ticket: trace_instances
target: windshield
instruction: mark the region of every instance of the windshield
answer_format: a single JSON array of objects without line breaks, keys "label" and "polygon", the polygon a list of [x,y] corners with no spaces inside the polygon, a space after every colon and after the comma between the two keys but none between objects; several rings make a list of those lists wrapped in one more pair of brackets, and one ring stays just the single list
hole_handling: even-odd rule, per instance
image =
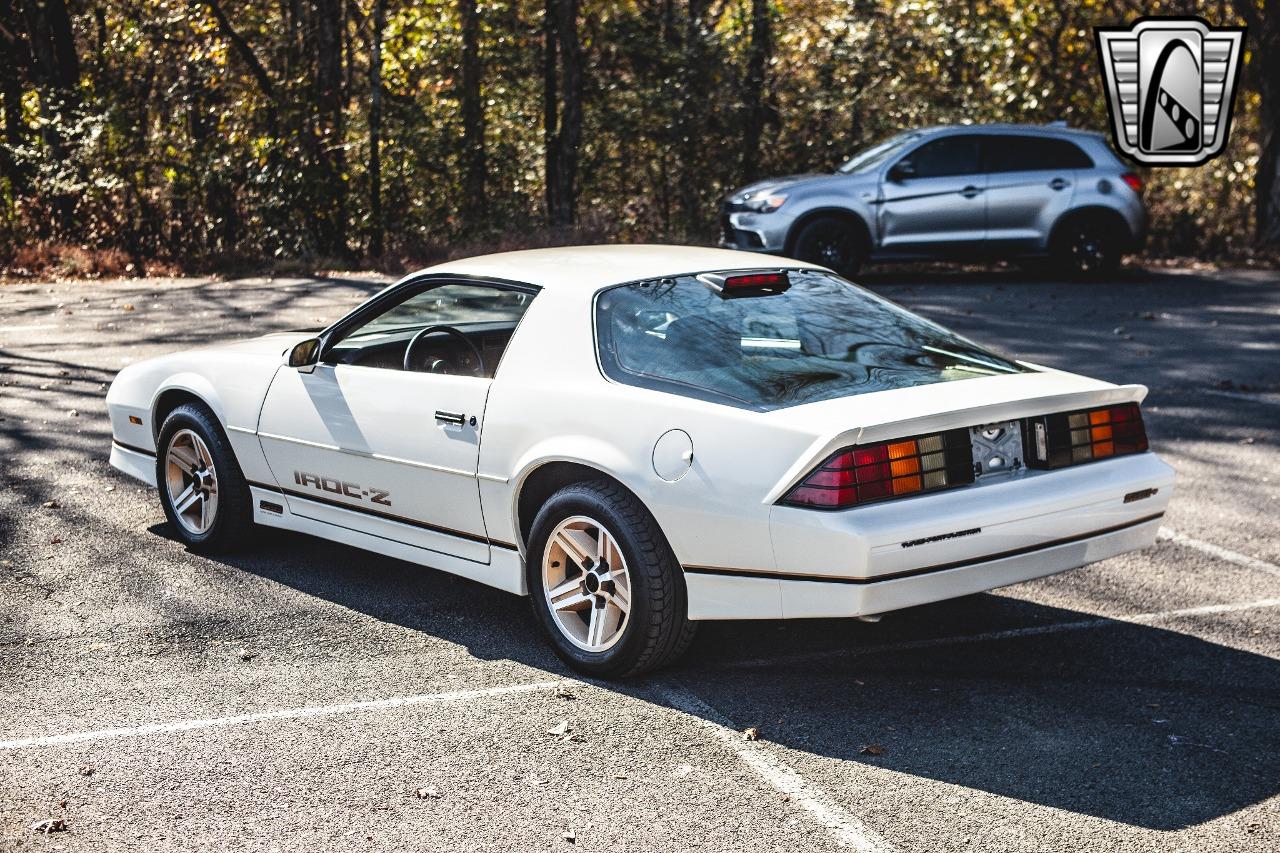
[{"label": "windshield", "polygon": [[596,323],[601,364],[607,376],[617,381],[750,409],[767,410],[864,393],[977,377],[1030,371],[833,274],[819,271],[789,271],[790,288],[780,294],[725,299],[694,276],[639,282],[604,291],[596,301]]},{"label": "windshield", "polygon": [[837,171],[846,174],[861,173],[873,168],[891,158],[905,146],[920,137],[920,133],[902,133],[864,149],[840,166]]}]

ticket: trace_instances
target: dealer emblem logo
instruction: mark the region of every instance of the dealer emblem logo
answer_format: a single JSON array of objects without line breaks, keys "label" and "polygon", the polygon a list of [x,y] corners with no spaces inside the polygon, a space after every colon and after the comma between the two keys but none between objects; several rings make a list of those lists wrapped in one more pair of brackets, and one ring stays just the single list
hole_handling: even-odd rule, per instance
[{"label": "dealer emblem logo", "polygon": [[1131,159],[1149,166],[1198,166],[1222,153],[1230,128],[1232,106],[1242,58],[1245,27],[1211,27],[1204,21],[1193,17],[1141,18],[1128,27],[1097,27],[1095,34],[1116,147]]}]

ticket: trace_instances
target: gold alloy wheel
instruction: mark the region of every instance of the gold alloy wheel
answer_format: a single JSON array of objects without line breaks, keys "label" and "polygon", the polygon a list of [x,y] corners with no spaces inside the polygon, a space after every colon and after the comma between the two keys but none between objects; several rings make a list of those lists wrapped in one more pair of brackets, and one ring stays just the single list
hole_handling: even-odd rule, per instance
[{"label": "gold alloy wheel", "polygon": [[201,536],[211,528],[216,517],[218,502],[218,483],[212,455],[203,439],[191,429],[181,429],[170,439],[165,458],[165,487],[175,517],[187,533]]},{"label": "gold alloy wheel", "polygon": [[578,648],[590,652],[603,652],[615,645],[623,636],[630,617],[632,588],[626,562],[613,536],[598,522],[586,516],[573,516],[560,522],[553,530],[544,549],[542,572],[544,594],[554,622],[565,637]]}]

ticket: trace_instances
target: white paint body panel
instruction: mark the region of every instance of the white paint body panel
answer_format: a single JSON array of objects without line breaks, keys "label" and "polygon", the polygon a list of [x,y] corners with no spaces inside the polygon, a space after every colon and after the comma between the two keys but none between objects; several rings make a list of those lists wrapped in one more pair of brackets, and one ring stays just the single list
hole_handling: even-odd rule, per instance
[{"label": "white paint body panel", "polygon": [[[525,593],[518,499],[522,484],[541,466],[558,462],[584,464],[620,481],[652,512],[686,573],[691,619],[857,616],[947,598],[1055,572],[1150,543],[1156,523],[1142,520],[1162,512],[1173,490],[1172,469],[1149,453],[835,512],[778,507],[777,499],[832,451],[846,445],[1141,399],[1147,391],[1047,369],[871,393],[760,413],[611,382],[598,369],[593,326],[594,296],[612,285],[642,278],[762,266],[755,254],[683,247],[640,246],[537,250],[452,262],[426,271],[526,282],[539,288],[491,380],[353,367],[319,367],[309,375],[282,366],[285,351],[306,335],[277,335],[153,359],[122,370],[107,396],[115,439],[112,463],[145,481],[146,451],[154,452],[154,408],[164,392],[179,389],[204,399],[224,426],[248,480],[296,494],[254,489],[257,520],[463,575],[514,592]],[[293,478],[297,469],[392,492],[393,513],[419,521],[416,525],[357,511],[369,502],[317,491],[318,503]],[[655,444],[674,429],[685,433],[694,450],[688,472],[670,482],[655,471]],[[434,420],[436,408],[477,416],[475,428],[446,427]],[[972,528],[983,532],[904,548],[901,543]],[[907,577],[899,574],[959,561],[969,565]],[[1125,494],[1155,488],[1155,496],[1125,504]],[[807,264],[770,258],[767,267],[806,268]],[[282,506],[279,513],[261,510],[261,499]],[[1018,556],[997,556],[1028,547],[1040,550]],[[699,572],[699,567],[734,571],[734,575]]]},{"label": "white paint body panel", "polygon": [[[490,557],[475,474],[481,424],[489,380],[345,365],[319,365],[311,374],[283,368],[268,390],[257,429],[263,453],[294,514],[350,526],[347,509],[310,500],[297,507],[299,491],[326,501],[427,523],[439,529],[413,528],[382,518],[369,518],[370,531],[426,549],[485,563]],[[477,419],[476,426],[440,423],[435,418],[436,409],[458,412]],[[301,482],[296,473],[314,474],[321,482]]]}]

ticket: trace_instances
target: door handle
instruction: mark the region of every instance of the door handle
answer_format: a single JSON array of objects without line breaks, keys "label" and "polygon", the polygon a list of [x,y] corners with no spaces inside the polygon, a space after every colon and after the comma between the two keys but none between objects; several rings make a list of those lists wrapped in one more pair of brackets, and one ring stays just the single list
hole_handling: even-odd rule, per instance
[{"label": "door handle", "polygon": [[1048,184],[1050,188],[1056,191],[1062,190],[1069,185],[1067,180],[1059,177],[1052,180]]},{"label": "door handle", "polygon": [[972,198],[978,195],[981,191],[981,189],[973,185],[969,185],[959,192],[964,198]]},{"label": "door handle", "polygon": [[435,410],[435,420],[460,426],[465,424],[465,415],[461,413],[450,412],[441,410]]}]

